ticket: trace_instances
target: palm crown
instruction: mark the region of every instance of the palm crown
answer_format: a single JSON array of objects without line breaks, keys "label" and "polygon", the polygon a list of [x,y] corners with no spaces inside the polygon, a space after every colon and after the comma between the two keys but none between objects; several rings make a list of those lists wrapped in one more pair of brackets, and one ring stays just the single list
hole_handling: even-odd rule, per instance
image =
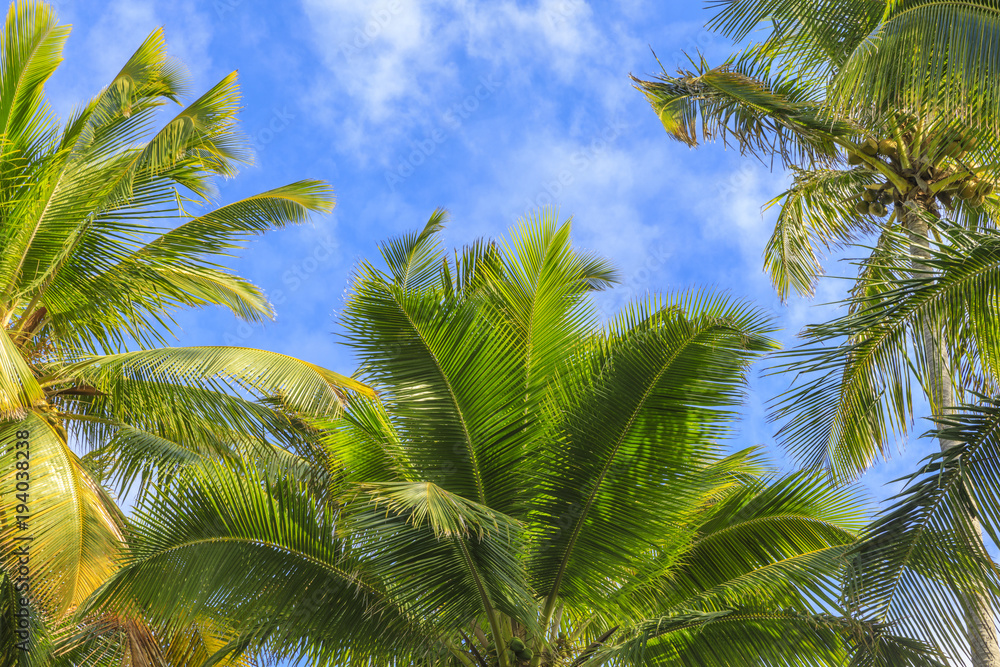
[{"label": "palm crown", "polygon": [[[805,328],[803,346],[787,353],[777,371],[795,373],[794,386],[777,401],[774,417],[784,422],[778,436],[804,465],[827,468],[837,479],[854,478],[891,450],[893,439],[911,427],[913,384],[924,390],[934,413],[947,421],[960,399],[975,400],[969,391],[998,392],[996,320],[998,256],[995,223],[999,200],[994,192],[1000,148],[1000,80],[995,75],[1000,65],[1000,7],[993,1],[764,0],[745,2],[722,0],[710,26],[739,41],[762,27],[765,37],[716,69],[698,61],[694,70],[637,82],[672,136],[693,146],[701,138],[721,138],[755,154],[778,156],[793,174],[792,187],[767,205],[780,206],[774,232],[764,251],[764,263],[782,299],[792,290],[808,295],[822,270],[819,253],[830,248],[867,246],[841,318]],[[977,537],[979,512],[962,493],[934,494],[928,482],[884,512],[858,557],[849,594],[857,608],[880,619],[899,619],[955,656],[971,656],[973,665],[995,665],[1000,658],[989,598],[995,591],[981,539]],[[967,468],[948,483],[973,495],[991,482],[987,468]],[[930,464],[934,469],[963,465],[959,449]],[[960,445],[942,434],[967,431],[946,428],[937,432],[943,450]],[[939,623],[942,608],[963,608],[954,622]],[[957,550],[951,562],[936,548],[946,542]],[[964,579],[958,590],[946,585]],[[978,412],[968,420],[983,423]]]},{"label": "palm crown", "polygon": [[294,463],[293,450],[305,442],[304,432],[290,414],[328,414],[347,390],[370,391],[358,383],[311,364],[269,352],[235,348],[153,348],[170,334],[171,314],[180,308],[221,305],[250,322],[270,319],[273,311],[261,291],[220,264],[250,235],[305,221],[310,211],[328,211],[333,203],[329,188],[319,181],[301,181],[216,208],[210,206],[212,178],[232,175],[248,155],[234,127],[239,98],[234,74],[226,77],[156,130],[154,124],[163,105],[178,102],[184,87],[183,77],[167,57],[161,32],[153,32],[105,89],[61,124],[48,108],[42,87],[58,66],[68,27],[59,25],[51,8],[40,2],[15,2],[9,9],[0,44],[0,211],[0,283],[0,426],[3,510],[0,531],[4,554],[4,651],[20,640],[7,623],[20,605],[13,591],[19,548],[30,539],[31,563],[30,601],[36,632],[29,643],[36,660],[47,661],[45,630],[54,628],[115,570],[127,524],[108,491],[126,492],[136,479],[142,486],[204,457],[255,456],[285,467]]},{"label": "palm crown", "polygon": [[865,638],[894,647],[903,663],[919,653],[915,644],[897,643],[882,628],[834,616],[836,582],[864,511],[851,488],[832,488],[812,472],[772,478],[754,450],[727,455],[718,443],[740,403],[749,363],[772,346],[769,321],[759,310],[728,298],[695,293],[634,304],[602,328],[589,294],[615,278],[606,262],[571,248],[568,227],[549,217],[523,224],[505,244],[478,242],[449,258],[436,244],[442,217],[437,213],[423,230],[384,244],[385,270],[363,263],[343,314],[347,342],[359,353],[363,378],[380,389],[380,401],[352,398],[343,417],[326,421],[326,453],[315,460],[311,487],[292,476],[266,482],[251,466],[213,465],[194,470],[140,507],[126,565],[93,599],[107,608],[140,606],[171,628],[223,607],[229,619],[240,619],[231,650],[264,650],[280,656],[310,655],[320,664],[395,664],[409,661],[466,667],[579,665],[588,662],[724,665],[751,660],[764,664],[837,664]]}]

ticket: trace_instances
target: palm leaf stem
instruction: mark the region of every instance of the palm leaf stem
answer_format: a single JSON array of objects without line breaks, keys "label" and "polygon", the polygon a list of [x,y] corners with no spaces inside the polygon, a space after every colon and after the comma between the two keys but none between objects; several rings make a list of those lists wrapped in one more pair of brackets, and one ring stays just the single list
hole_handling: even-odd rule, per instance
[{"label": "palm leaf stem", "polygon": [[500,667],[508,667],[505,651],[502,647],[502,637],[496,612],[477,570],[462,536],[458,536],[456,540],[460,547],[463,559],[474,581],[490,625],[493,636]]}]

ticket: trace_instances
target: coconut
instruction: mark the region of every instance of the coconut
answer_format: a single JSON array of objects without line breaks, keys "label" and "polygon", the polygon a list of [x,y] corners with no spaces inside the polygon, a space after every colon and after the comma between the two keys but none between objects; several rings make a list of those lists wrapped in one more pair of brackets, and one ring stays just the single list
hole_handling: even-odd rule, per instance
[{"label": "coconut", "polygon": [[975,207],[982,206],[985,202],[986,197],[983,195],[976,195],[976,196],[968,200],[968,203]]},{"label": "coconut", "polygon": [[964,181],[958,191],[958,196],[963,199],[969,199],[975,196],[977,192],[977,182],[971,179]]},{"label": "coconut", "polygon": [[855,210],[859,213],[863,215],[869,213],[870,209],[870,205],[867,201],[862,200],[855,203]]},{"label": "coconut", "polygon": [[864,163],[863,159],[858,155],[853,153],[849,153],[847,159],[847,163],[850,165],[860,165]]},{"label": "coconut", "polygon": [[889,157],[895,157],[898,153],[898,145],[896,141],[891,139],[884,139],[878,142],[878,152]]},{"label": "coconut", "polygon": [[862,195],[862,199],[867,202],[872,202],[876,201],[879,197],[879,192],[875,190],[866,189]]},{"label": "coconut", "polygon": [[981,195],[985,197],[993,193],[994,187],[992,183],[987,181],[981,181],[976,189],[976,194]]},{"label": "coconut", "polygon": [[878,154],[879,150],[879,143],[871,138],[866,138],[860,146],[860,150],[867,155],[874,156]]},{"label": "coconut", "polygon": [[528,661],[532,659],[534,655],[533,651],[529,648],[526,648],[521,651],[515,653],[520,660]]},{"label": "coconut", "polygon": [[878,202],[870,204],[869,209],[870,213],[878,217],[881,217],[886,215],[888,211],[886,206]]},{"label": "coconut", "polygon": [[522,651],[525,647],[524,643],[520,638],[514,637],[510,639],[508,647],[515,652]]}]

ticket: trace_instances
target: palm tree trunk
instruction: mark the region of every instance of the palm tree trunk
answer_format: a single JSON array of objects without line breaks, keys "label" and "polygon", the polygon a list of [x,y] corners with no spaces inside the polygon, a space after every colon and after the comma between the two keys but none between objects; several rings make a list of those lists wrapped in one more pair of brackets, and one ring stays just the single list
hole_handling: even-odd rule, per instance
[{"label": "palm tree trunk", "polygon": [[[993,612],[988,594],[968,596],[961,601],[966,618],[968,638],[973,667],[1000,667],[1000,643],[997,638]],[[925,326],[920,333],[927,358],[931,410],[936,414],[945,414],[957,405],[954,388],[952,370],[943,338],[944,334],[940,327]],[[930,257],[929,246],[928,224],[920,212],[921,205],[911,199],[904,204],[904,225],[910,235],[911,267],[914,274],[924,274],[929,270],[923,261]],[[982,529],[977,518],[969,517],[974,539],[982,543]],[[939,438],[940,451],[946,451],[959,443]],[[937,211],[926,211],[933,214]]]}]

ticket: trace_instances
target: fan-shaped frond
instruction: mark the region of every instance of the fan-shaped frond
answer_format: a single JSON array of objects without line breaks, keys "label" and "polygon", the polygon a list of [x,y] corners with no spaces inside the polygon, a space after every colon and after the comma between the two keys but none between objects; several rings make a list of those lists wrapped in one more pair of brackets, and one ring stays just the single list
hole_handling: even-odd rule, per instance
[{"label": "fan-shaped frond", "polygon": [[708,465],[716,454],[715,439],[725,433],[725,423],[742,396],[745,369],[756,356],[771,347],[768,319],[751,306],[720,297],[692,294],[635,306],[613,321],[608,336],[560,380],[551,418],[558,426],[537,465],[537,492],[529,511],[537,533],[529,571],[546,601],[543,618],[551,614],[556,597],[569,601],[593,599],[596,590],[608,595],[609,589],[651,555],[650,548],[685,538],[676,526],[687,524],[712,487]]}]

